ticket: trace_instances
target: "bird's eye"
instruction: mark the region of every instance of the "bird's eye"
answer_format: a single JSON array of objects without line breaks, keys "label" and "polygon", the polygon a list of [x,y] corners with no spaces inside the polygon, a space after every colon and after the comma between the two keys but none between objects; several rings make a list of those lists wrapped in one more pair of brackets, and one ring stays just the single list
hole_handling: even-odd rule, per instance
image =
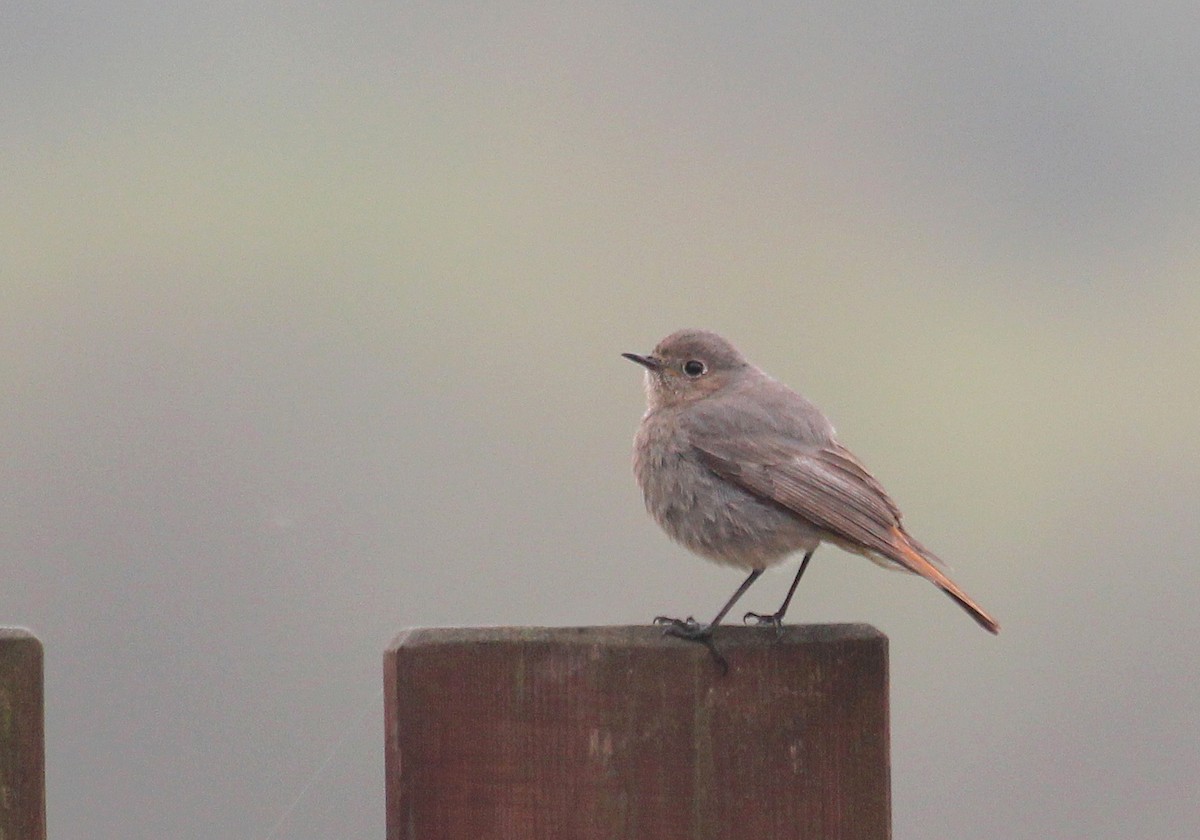
[{"label": "bird's eye", "polygon": [[702,361],[696,360],[688,360],[683,366],[683,370],[686,375],[693,378],[699,377],[706,372],[706,366]]}]

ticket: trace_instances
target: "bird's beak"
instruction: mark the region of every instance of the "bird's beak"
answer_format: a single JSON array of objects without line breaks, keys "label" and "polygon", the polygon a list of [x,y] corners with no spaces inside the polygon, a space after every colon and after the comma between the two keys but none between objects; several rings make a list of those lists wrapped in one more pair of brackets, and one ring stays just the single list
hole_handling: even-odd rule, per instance
[{"label": "bird's beak", "polygon": [[632,353],[621,353],[623,357],[643,366],[652,371],[656,371],[662,368],[662,362],[657,358],[651,355],[644,356]]}]

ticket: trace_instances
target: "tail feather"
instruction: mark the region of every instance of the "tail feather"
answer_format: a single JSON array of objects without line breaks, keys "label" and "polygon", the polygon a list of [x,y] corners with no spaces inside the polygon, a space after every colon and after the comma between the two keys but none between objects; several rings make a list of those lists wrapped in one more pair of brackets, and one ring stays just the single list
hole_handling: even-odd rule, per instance
[{"label": "tail feather", "polygon": [[936,585],[950,597],[985,629],[994,634],[999,632],[999,624],[952,581],[931,561],[932,555],[928,558],[920,545],[899,528],[893,528],[891,534],[891,545],[895,550],[895,555],[890,558],[913,572],[920,575]]}]

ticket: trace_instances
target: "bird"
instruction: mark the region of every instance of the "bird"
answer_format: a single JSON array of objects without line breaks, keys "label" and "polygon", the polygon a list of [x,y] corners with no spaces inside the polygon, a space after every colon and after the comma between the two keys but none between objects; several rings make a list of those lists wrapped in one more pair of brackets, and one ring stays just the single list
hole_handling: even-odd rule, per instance
[{"label": "bird", "polygon": [[746,613],[743,622],[780,629],[797,587],[819,544],[829,543],[885,566],[914,573],[933,583],[990,633],[999,633],[999,623],[945,574],[942,562],[907,531],[896,503],[856,456],[838,440],[832,423],[813,403],[749,362],[731,342],[711,331],[685,328],[662,339],[650,354],[622,353],[623,357],[643,366],[647,406],[634,440],[633,470],[650,515],[672,539],[704,558],[745,571],[748,575],[710,623],[659,616],[654,620],[670,635],[707,644],[723,665],[711,642],[714,629],[765,570],[802,551],[801,564],[778,611],[770,614]]}]

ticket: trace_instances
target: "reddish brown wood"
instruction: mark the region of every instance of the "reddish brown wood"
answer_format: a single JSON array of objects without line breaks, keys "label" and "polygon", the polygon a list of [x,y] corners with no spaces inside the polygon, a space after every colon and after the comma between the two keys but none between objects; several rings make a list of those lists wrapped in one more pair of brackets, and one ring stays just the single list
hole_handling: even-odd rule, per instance
[{"label": "reddish brown wood", "polygon": [[384,655],[388,840],[568,840],[766,838],[820,838],[824,840],[885,840],[890,834],[887,638],[866,624],[788,627],[778,640],[768,628],[719,629],[716,642],[731,666],[724,677],[702,646],[668,638],[656,627],[424,629],[403,632]]},{"label": "reddish brown wood", "polygon": [[46,840],[44,757],[43,700],[43,670],[42,647],[38,639],[24,629],[0,628],[0,840]]}]

